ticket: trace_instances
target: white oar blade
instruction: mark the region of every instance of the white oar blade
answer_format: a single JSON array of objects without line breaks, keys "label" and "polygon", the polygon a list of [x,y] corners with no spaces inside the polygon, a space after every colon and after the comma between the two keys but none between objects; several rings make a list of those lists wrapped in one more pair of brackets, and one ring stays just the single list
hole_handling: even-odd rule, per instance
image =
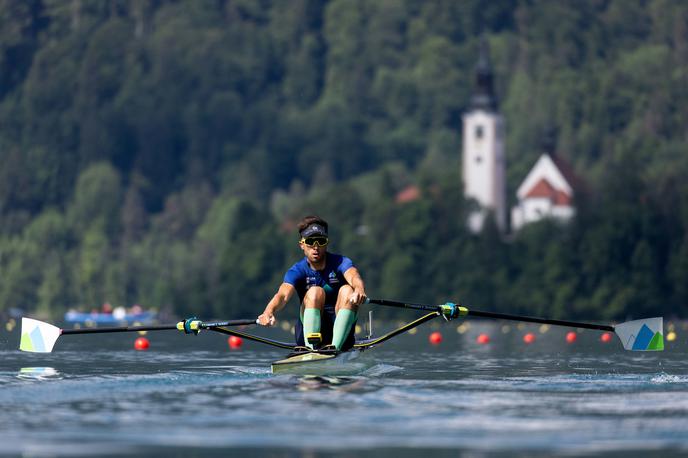
[{"label": "white oar blade", "polygon": [[663,317],[652,318],[632,321],[620,324],[614,327],[616,333],[622,342],[624,349],[635,351],[661,351],[664,349],[663,328]]},{"label": "white oar blade", "polygon": [[22,351],[31,352],[48,353],[52,351],[54,345],[61,333],[61,329],[57,327],[47,323],[32,319],[23,317],[22,321],[20,347],[18,348]]}]

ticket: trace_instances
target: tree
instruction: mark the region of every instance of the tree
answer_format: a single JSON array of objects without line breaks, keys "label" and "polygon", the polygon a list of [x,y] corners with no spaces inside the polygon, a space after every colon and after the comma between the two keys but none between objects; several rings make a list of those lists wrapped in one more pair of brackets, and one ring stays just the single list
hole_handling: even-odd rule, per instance
[{"label": "tree", "polygon": [[122,197],[120,175],[109,163],[101,162],[92,165],[83,171],[79,177],[74,192],[74,198],[68,210],[68,214],[71,222],[79,234],[84,234],[90,230],[94,230],[107,236],[111,236],[119,231],[119,211]]}]

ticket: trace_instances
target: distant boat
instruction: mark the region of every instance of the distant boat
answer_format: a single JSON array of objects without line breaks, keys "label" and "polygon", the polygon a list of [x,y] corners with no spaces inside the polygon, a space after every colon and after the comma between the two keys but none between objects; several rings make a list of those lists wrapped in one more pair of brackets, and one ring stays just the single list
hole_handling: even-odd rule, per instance
[{"label": "distant boat", "polygon": [[134,313],[130,312],[118,313],[117,309],[113,313],[93,312],[68,311],[64,317],[65,322],[70,324],[91,325],[106,325],[129,324],[137,323],[144,324],[149,324],[156,321],[157,317],[157,312],[153,311],[142,311]]}]

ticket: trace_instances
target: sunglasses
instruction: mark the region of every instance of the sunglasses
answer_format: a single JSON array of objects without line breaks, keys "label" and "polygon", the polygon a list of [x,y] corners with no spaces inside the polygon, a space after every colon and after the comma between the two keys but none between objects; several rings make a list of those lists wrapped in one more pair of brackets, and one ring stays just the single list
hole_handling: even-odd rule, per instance
[{"label": "sunglasses", "polygon": [[321,247],[325,246],[329,243],[329,239],[327,237],[319,236],[315,236],[313,237],[306,237],[301,239],[300,242],[310,247],[313,247],[317,246]]}]

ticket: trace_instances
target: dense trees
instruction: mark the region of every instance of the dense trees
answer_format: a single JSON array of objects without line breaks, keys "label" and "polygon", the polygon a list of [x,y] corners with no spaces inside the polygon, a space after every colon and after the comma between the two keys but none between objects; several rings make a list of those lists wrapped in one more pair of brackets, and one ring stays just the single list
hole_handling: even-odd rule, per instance
[{"label": "dense trees", "polygon": [[[687,204],[688,6],[664,0],[611,0],[582,2],[446,0],[218,0],[35,0],[0,2],[0,311],[15,306],[58,314],[71,306],[91,308],[105,301],[126,305],[136,303],[204,316],[249,314],[260,310],[287,266],[299,256],[292,227],[303,213],[318,213],[333,222],[333,250],[347,252],[361,267],[372,295],[421,301],[457,300],[483,307],[559,316],[609,319],[658,313],[685,314],[688,303],[688,208]],[[546,220],[504,240],[492,226],[478,237],[466,232],[459,166],[461,114],[470,98],[477,45],[482,34],[490,41],[501,109],[507,120],[508,183],[511,196],[539,154],[543,133],[557,130],[557,148],[586,180],[586,192],[579,195],[577,220],[565,227]],[[397,203],[396,194],[411,184],[420,188],[419,200]]]}]

